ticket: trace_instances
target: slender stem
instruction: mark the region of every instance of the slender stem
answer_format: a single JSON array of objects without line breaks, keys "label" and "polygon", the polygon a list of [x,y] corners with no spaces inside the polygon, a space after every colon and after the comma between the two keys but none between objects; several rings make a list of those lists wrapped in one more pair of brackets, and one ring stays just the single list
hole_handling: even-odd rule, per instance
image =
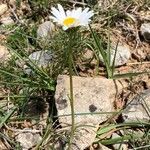
[{"label": "slender stem", "polygon": [[107,74],[107,78],[110,79],[112,78],[112,74],[111,69],[108,64],[105,63],[106,67]]},{"label": "slender stem", "polygon": [[73,56],[72,52],[72,48],[70,49],[69,50],[69,62],[68,60],[69,66],[69,70],[70,84],[70,99],[71,113],[72,124],[71,129],[70,138],[69,142],[68,149],[69,150],[71,149],[71,145],[73,140],[74,133],[75,123],[75,118],[74,120],[75,116],[74,109],[74,104],[73,89],[73,77],[72,79],[73,71],[72,69],[73,65],[72,59],[73,61],[72,54]]},{"label": "slender stem", "polygon": [[109,63],[109,62],[106,55],[105,56],[105,52],[104,52],[100,42],[98,41],[98,37],[97,36],[92,29],[90,25],[89,26],[90,30],[94,39],[96,45],[104,61],[105,67],[106,65],[107,76],[108,78],[112,78],[111,74],[112,76],[111,69]]}]

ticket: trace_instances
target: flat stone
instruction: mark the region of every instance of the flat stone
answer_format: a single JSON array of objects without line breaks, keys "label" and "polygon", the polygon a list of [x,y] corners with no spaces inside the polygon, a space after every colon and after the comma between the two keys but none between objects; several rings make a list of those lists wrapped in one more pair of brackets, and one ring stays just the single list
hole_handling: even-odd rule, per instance
[{"label": "flat stone", "polygon": [[5,4],[1,4],[0,7],[0,16],[4,14],[8,9],[7,5]]},{"label": "flat stone", "polygon": [[47,21],[39,25],[37,32],[37,37],[41,38],[50,37],[51,37],[52,34],[54,30],[54,25],[51,21]]},{"label": "flat stone", "polygon": [[39,66],[44,66],[48,64],[52,59],[53,57],[51,52],[49,51],[35,51],[37,52],[33,52],[33,53],[29,55],[29,59],[33,61],[35,62],[33,63],[35,63]]},{"label": "flat stone", "polygon": [[87,49],[83,55],[83,59],[84,61],[88,61],[92,59],[94,56],[94,52],[88,49]]},{"label": "flat stone", "polygon": [[145,40],[145,41],[150,42],[150,23],[143,23],[140,28],[141,33],[143,36]]},{"label": "flat stone", "polygon": [[[92,127],[85,126],[78,128],[75,133],[74,138],[72,142],[72,150],[83,150],[87,148],[93,143],[96,136],[97,127],[96,129],[96,127]],[[67,146],[66,149],[64,150],[67,150]]]},{"label": "flat stone", "polygon": [[125,122],[136,121],[145,121],[149,122],[150,118],[150,116],[148,108],[150,108],[150,89],[146,90],[145,90],[141,93],[136,96],[133,100],[128,103],[126,108],[122,114],[122,116]]},{"label": "flat stone", "polygon": [[[122,86],[117,80],[115,84],[113,80],[112,80],[104,78],[94,77],[96,78],[88,77],[83,77],[73,76],[73,80],[74,102],[74,106],[75,114],[79,114],[80,113],[85,115],[76,115],[75,118],[75,123],[79,125],[84,125],[84,128],[77,130],[80,131],[76,133],[73,141],[74,145],[78,145],[78,149],[83,149],[92,144],[96,135],[96,129],[95,127],[104,121],[106,121],[108,117],[109,117],[113,114],[104,113],[106,112],[110,112],[114,111],[113,103],[115,99],[116,94],[120,92],[121,92]],[[66,125],[67,124],[71,124],[71,117],[67,114],[71,114],[69,96],[70,95],[69,88],[70,90],[69,77],[66,75],[60,75],[57,80],[57,84],[56,88],[55,97],[56,109],[57,107],[59,121],[62,127]],[[93,126],[94,127],[93,128],[89,127],[85,126],[87,125]],[[93,114],[96,113],[100,113],[98,112],[103,113],[105,114]],[[73,148],[73,150],[77,149]]]},{"label": "flat stone", "polygon": [[[51,51],[45,50],[47,51],[38,51],[34,52],[29,55],[29,59],[39,67],[41,67],[45,68],[51,63],[53,59],[53,55],[52,55]],[[25,73],[29,74],[33,73],[32,69],[25,65],[24,64],[24,69]],[[28,62],[31,64],[33,63]]]},{"label": "flat stone", "polygon": [[[74,100],[75,113],[90,113],[92,114],[84,115],[78,115],[75,117],[76,123],[88,123],[97,124],[101,123],[106,120],[109,115],[110,117],[110,114],[103,114],[95,115],[91,113],[102,112],[109,112],[114,111],[113,102],[114,102],[115,94],[121,90],[122,88],[121,84],[117,80],[116,82],[116,86],[112,79],[101,78],[97,77],[93,78],[94,77],[83,77],[73,76],[73,80]],[[71,113],[70,107],[69,96],[69,87],[70,89],[69,82],[69,77],[65,75],[60,75],[57,80],[57,84],[56,88],[55,97],[56,106],[58,111],[58,116],[61,115],[67,115]],[[71,117],[69,116],[62,116],[59,118],[59,122],[71,124]],[[117,90],[116,88],[117,85]]]},{"label": "flat stone", "polygon": [[[128,47],[129,46],[118,45],[117,48],[117,53],[116,50],[116,45],[114,44],[112,44],[110,48],[110,64],[112,67],[114,59],[114,56],[115,58],[115,62],[114,65],[115,67],[120,66],[121,66],[127,63],[131,55],[130,50]],[[101,54],[99,55],[101,62],[102,60],[103,65],[105,65],[102,57]],[[116,57],[115,57],[115,53],[116,53]]]},{"label": "flat stone", "polygon": [[26,132],[24,133],[19,133],[15,138],[17,142],[19,142],[22,147],[23,150],[27,150],[32,148],[34,146],[40,141],[42,140],[42,138],[38,133],[34,133]]}]

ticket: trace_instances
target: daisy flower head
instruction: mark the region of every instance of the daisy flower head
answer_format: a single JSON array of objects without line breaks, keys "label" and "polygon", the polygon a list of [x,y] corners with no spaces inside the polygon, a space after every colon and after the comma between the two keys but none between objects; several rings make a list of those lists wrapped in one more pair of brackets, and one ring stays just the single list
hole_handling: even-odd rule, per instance
[{"label": "daisy flower head", "polygon": [[59,4],[58,5],[58,9],[57,9],[53,7],[51,8],[51,12],[53,16],[50,17],[52,20],[62,26],[64,30],[68,30],[66,29],[79,26],[87,26],[91,20],[90,18],[94,15],[93,11],[89,11],[89,8],[85,8],[83,11],[81,7],[80,7],[76,9],[70,10],[65,11],[63,7]]}]

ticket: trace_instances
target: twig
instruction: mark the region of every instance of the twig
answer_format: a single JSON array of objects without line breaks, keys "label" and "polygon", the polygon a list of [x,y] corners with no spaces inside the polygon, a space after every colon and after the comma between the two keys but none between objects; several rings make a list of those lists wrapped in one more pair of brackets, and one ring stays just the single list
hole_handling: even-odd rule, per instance
[{"label": "twig", "polygon": [[[78,2],[73,0],[69,0],[69,2],[74,4],[76,5],[77,4],[86,6],[87,4],[82,2]],[[68,2],[67,0],[64,1]]]},{"label": "twig", "polygon": [[14,10],[14,8],[13,10],[10,6],[10,9],[12,13],[17,21],[18,22],[20,23],[20,21]]},{"label": "twig", "polygon": [[137,62],[131,63],[127,63],[127,66],[136,65],[149,64],[150,64],[150,62],[148,61],[144,61],[146,62]]},{"label": "twig", "polygon": [[28,132],[33,133],[41,133],[42,131],[41,130],[31,129],[22,129],[24,130],[19,129],[15,129],[8,127],[5,123],[4,125],[7,129],[8,130],[15,132],[24,133]]}]

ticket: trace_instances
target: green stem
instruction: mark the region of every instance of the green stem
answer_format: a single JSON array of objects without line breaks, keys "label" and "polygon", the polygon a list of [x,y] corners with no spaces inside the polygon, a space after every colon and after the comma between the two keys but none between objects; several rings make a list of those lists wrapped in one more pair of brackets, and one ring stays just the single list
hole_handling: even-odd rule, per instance
[{"label": "green stem", "polygon": [[75,123],[75,118],[74,120],[75,116],[74,109],[74,104],[73,89],[73,78],[72,77],[73,73],[72,66],[73,66],[72,57],[73,53],[72,55],[72,47],[69,51],[69,62],[68,60],[69,64],[69,70],[70,84],[70,99],[71,113],[72,124],[71,129],[70,138],[68,148],[68,150],[72,149],[71,148],[71,145],[73,140],[75,125],[74,126]]},{"label": "green stem", "polygon": [[108,78],[112,78],[112,75],[111,70],[107,56],[106,56],[104,51],[103,50],[102,45],[101,47],[101,42],[98,41],[101,40],[97,38],[99,37],[95,34],[90,25],[89,26],[90,30],[94,39],[96,45],[104,61],[105,67],[106,65],[107,76]]},{"label": "green stem", "polygon": [[110,79],[112,78],[112,73],[110,68],[108,64],[105,63],[106,67],[107,74],[107,78]]}]

